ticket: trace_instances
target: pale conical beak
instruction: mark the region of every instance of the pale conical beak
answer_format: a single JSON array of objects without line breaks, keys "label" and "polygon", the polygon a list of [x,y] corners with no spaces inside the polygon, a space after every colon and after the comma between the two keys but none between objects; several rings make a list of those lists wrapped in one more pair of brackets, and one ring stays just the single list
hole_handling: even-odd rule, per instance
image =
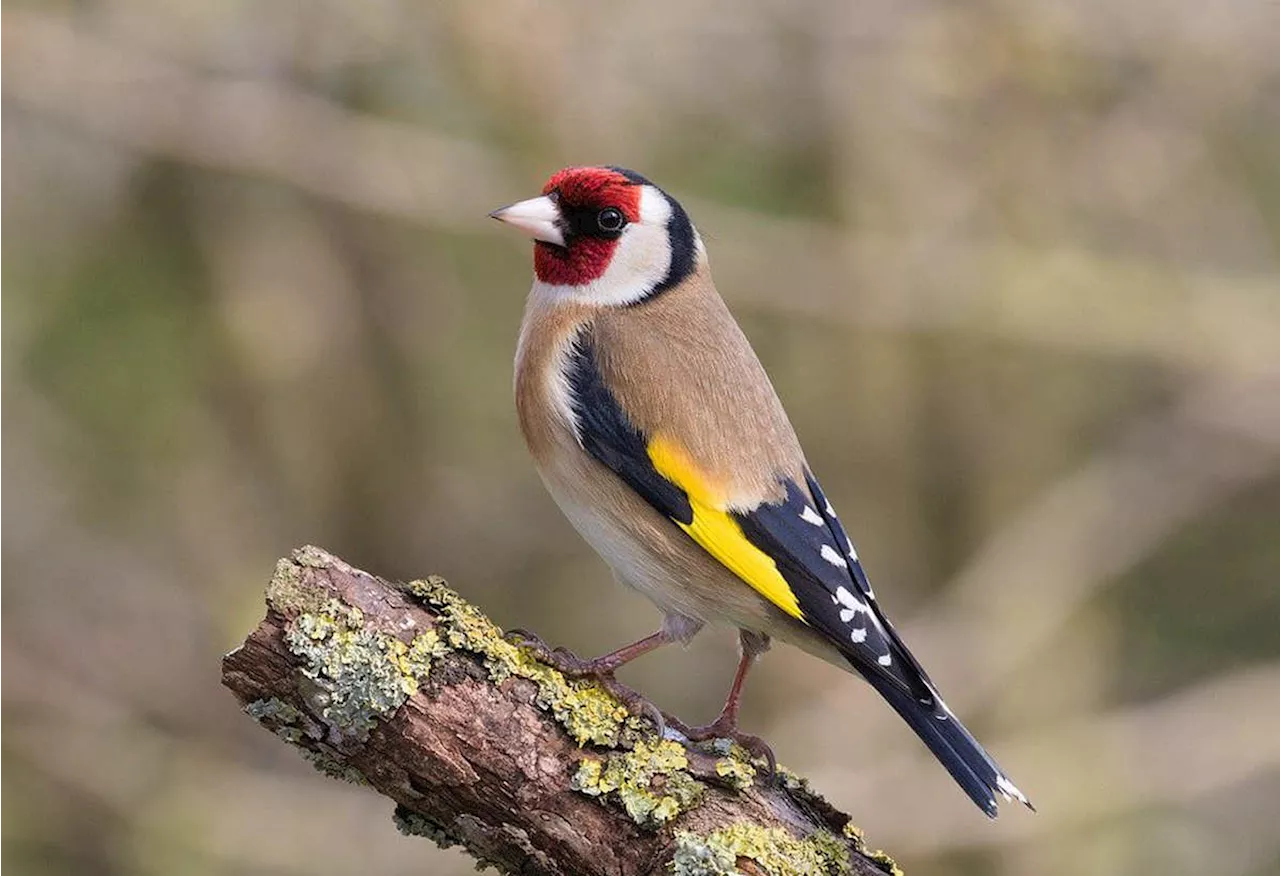
[{"label": "pale conical beak", "polygon": [[565,246],[565,239],[560,225],[562,218],[556,203],[549,196],[541,196],[515,203],[489,213],[490,217],[511,225],[519,229],[532,238],[559,246]]}]

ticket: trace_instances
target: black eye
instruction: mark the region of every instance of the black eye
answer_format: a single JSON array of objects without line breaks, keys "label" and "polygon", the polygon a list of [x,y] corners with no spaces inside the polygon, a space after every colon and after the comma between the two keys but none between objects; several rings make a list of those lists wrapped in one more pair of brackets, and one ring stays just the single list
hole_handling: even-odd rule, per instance
[{"label": "black eye", "polygon": [[610,233],[614,233],[620,231],[626,224],[626,218],[618,209],[612,208],[606,208],[598,213],[596,220],[598,228],[602,231]]}]

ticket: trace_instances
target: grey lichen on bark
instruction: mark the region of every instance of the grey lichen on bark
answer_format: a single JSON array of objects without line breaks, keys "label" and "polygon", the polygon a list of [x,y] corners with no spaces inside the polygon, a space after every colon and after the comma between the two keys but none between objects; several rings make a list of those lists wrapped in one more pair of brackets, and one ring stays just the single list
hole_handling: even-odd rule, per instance
[{"label": "grey lichen on bark", "polygon": [[480,862],[510,873],[710,876],[724,874],[891,874],[899,871],[890,858],[865,846],[860,830],[785,768],[766,780],[744,751],[723,741],[696,745],[660,736],[648,718],[637,717],[595,682],[567,678],[508,640],[486,616],[435,577],[399,585],[382,580],[314,547],[303,547],[279,562],[267,588],[267,616],[223,662],[223,679],[251,718],[293,746],[327,775],[371,788],[395,802],[394,823],[401,832],[430,838],[442,846],[460,845]]}]

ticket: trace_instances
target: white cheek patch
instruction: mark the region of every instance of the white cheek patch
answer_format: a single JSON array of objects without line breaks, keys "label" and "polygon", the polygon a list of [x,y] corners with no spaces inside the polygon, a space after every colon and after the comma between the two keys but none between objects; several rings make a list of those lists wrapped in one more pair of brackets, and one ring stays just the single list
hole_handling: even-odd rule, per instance
[{"label": "white cheek patch", "polygon": [[672,215],[672,209],[669,201],[660,191],[649,185],[641,186],[641,193],[639,201],[639,216],[641,224],[665,228]]},{"label": "white cheek patch", "polygon": [[597,304],[619,306],[633,303],[643,298],[668,276],[672,261],[672,250],[667,226],[672,216],[672,208],[666,197],[654,187],[642,186],[639,202],[639,221],[631,223],[622,232],[606,272],[595,280],[579,286],[557,285],[535,282],[535,290],[553,298],[569,298]]}]

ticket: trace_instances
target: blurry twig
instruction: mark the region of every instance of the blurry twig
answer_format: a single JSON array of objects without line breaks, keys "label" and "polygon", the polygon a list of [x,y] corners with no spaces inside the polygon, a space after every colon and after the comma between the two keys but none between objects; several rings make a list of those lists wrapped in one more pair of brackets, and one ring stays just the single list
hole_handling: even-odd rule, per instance
[{"label": "blurry twig", "polygon": [[[994,741],[994,747],[1013,762],[1042,764],[1036,783],[1043,809],[1055,811],[1054,819],[1009,819],[990,831],[978,832],[941,798],[911,796],[914,818],[910,828],[893,837],[894,825],[885,825],[891,841],[914,854],[938,853],[951,848],[1013,844],[1036,837],[1042,839],[1069,823],[1079,830],[1150,807],[1187,805],[1209,795],[1230,791],[1247,794],[1246,783],[1280,771],[1280,736],[1273,731],[1280,716],[1280,664],[1273,663],[1227,672],[1149,703],[1066,721],[1043,733]],[[933,766],[920,757],[883,764],[866,773],[843,775],[836,769],[821,776],[825,782],[853,782],[870,799],[892,800],[926,784]]]},{"label": "blurry twig", "polygon": [[[766,311],[873,330],[965,335],[1091,355],[1138,357],[1178,370],[1232,375],[1261,373],[1274,365],[1274,350],[1280,347],[1280,322],[1274,315],[1274,278],[1265,274],[1253,275],[1182,266],[1060,243],[1048,248],[1027,246],[1003,239],[955,237],[922,258],[914,239],[861,230],[855,235],[833,225],[810,220],[789,219],[695,203],[692,211],[713,255],[719,287],[732,299]],[[919,267],[924,261],[956,266],[951,270]],[[804,290],[804,294],[778,294],[778,290]]]},{"label": "blurry twig", "polygon": [[153,57],[73,28],[67,20],[52,14],[5,10],[3,95],[25,109],[59,118],[126,148],[219,169],[265,176],[355,208],[449,227],[473,225],[514,190],[505,184],[501,166],[487,150],[415,127],[354,113],[330,101],[278,83],[211,76],[175,62]]},{"label": "blurry twig", "polygon": [[[761,292],[752,305],[870,328],[903,331],[957,331],[1053,348],[1147,357],[1171,367],[1232,374],[1257,372],[1280,344],[1280,323],[1269,317],[1272,298],[1269,279],[1202,271],[1191,277],[1160,264],[1100,255],[1083,249],[1044,251],[991,240],[952,240],[947,251],[930,251],[930,261],[978,267],[984,282],[967,289],[951,281],[932,291],[906,281],[900,268],[918,257],[911,240],[860,232],[856,237],[830,223],[782,218],[687,199],[716,257],[722,285],[731,298]],[[531,183],[514,183],[501,155],[488,146],[361,114],[277,81],[221,78],[176,61],[152,57],[73,27],[70,20],[49,13],[5,11],[4,96],[27,110],[70,123],[124,148],[208,167],[272,178],[356,209],[450,229],[477,229],[490,208],[518,197]],[[807,289],[806,295],[776,295],[771,289]],[[1190,286],[1180,297],[1166,294],[1170,284]]]},{"label": "blurry twig", "polygon": [[945,654],[949,673],[965,678],[971,699],[990,698],[1012,671],[1044,646],[1094,593],[1145,558],[1177,529],[1227,497],[1277,470],[1280,465],[1280,411],[1273,401],[1280,396],[1280,376],[1255,380],[1199,384],[1168,411],[1136,422],[1112,445],[1043,493],[1040,499],[985,547],[942,598],[908,625],[907,636]]}]

